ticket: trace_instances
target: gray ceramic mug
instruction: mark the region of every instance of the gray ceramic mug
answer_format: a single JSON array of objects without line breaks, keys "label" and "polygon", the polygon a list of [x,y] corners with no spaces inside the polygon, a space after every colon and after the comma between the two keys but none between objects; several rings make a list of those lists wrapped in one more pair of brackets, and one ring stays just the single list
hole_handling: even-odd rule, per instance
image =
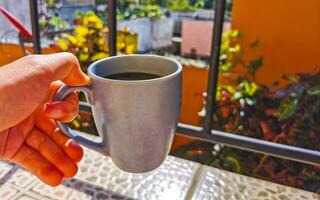
[{"label": "gray ceramic mug", "polygon": [[[83,87],[74,87],[62,86],[58,91],[54,100],[62,100],[75,90],[80,90],[86,92],[88,101],[91,105],[95,123],[100,137],[100,141],[94,141],[69,128],[64,124],[57,122],[57,124],[63,133],[79,142],[79,143],[104,155],[110,156],[115,164],[124,171],[139,173],[151,171],[161,165],[169,152],[175,132],[179,117],[181,100],[181,80],[182,66],[174,60],[169,58],[151,55],[129,55],[125,56],[117,56],[104,59],[96,62],[89,66],[88,73],[92,80],[90,85]],[[144,80],[128,81],[103,78],[104,76],[125,72],[141,72],[159,75],[159,78]]]}]

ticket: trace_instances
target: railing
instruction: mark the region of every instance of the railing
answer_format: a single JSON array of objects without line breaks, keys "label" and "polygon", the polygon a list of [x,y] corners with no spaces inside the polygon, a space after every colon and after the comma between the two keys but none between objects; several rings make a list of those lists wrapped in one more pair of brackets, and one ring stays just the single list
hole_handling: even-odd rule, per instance
[{"label": "railing", "polygon": [[[213,118],[213,114],[215,110],[215,98],[219,69],[220,48],[222,32],[224,17],[226,0],[216,0],[215,11],[214,24],[212,38],[213,43],[212,44],[210,61],[206,103],[206,114],[203,127],[198,127],[179,123],[177,131],[179,135],[186,135],[201,140],[217,143],[221,143],[233,147],[270,155],[291,160],[317,165],[320,165],[320,152],[271,142],[223,132],[212,130]],[[108,42],[111,57],[116,55],[116,14],[117,0],[107,0],[108,6],[108,25],[109,29]],[[38,19],[37,4],[37,0],[30,0],[30,2],[34,48],[35,53],[41,53],[41,49]],[[90,112],[91,111],[90,106],[84,103],[81,103],[81,108]]]}]

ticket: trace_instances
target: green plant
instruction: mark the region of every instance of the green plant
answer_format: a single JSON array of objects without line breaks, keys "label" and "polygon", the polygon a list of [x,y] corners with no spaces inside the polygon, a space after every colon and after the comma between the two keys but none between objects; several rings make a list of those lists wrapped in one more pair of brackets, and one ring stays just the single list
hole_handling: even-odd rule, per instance
[{"label": "green plant", "polygon": [[160,7],[157,5],[145,5],[147,6],[141,5],[143,6],[135,7],[129,7],[125,12],[123,18],[126,19],[134,19],[138,18],[147,17],[153,19],[158,19],[165,18],[164,14]]},{"label": "green plant", "polygon": [[[220,54],[219,69],[221,73],[227,73],[231,72],[237,67],[244,68],[249,76],[239,76],[239,78],[244,79],[252,80],[255,74],[263,65],[263,60],[262,56],[258,56],[255,58],[248,60],[243,59],[245,53],[238,41],[242,34],[237,30],[231,30],[223,33],[222,38],[221,49]],[[250,44],[247,51],[252,51],[259,46],[259,40],[256,40]]]},{"label": "green plant", "polygon": [[194,3],[194,7],[198,9],[201,9],[205,7],[205,4],[204,0],[198,0]]},{"label": "green plant", "polygon": [[[245,54],[237,41],[241,34],[233,31],[224,35],[220,64],[220,72],[224,74],[232,72],[237,66],[246,68],[248,74],[244,75],[239,75],[231,80],[229,84],[219,84],[217,90],[216,99],[217,101],[213,118],[213,129],[250,137],[320,151],[320,137],[319,133],[320,127],[320,69],[310,73],[305,73],[286,75],[282,76],[289,83],[283,88],[279,89],[255,82],[254,76],[257,71],[263,65],[263,58],[259,56],[247,62],[243,61],[242,56]],[[172,153],[173,155],[197,161],[209,165],[271,181],[320,193],[319,187],[320,171],[318,167],[245,151],[218,144],[211,144],[203,142],[195,141],[190,144],[184,146]],[[254,48],[258,45],[257,41],[250,45],[249,49]],[[227,67],[221,68],[224,64]],[[201,113],[205,113],[204,109]]]},{"label": "green plant", "polygon": [[48,13],[46,13],[46,15],[41,16],[39,20],[39,25],[40,29],[43,34],[49,33],[55,31],[59,31],[64,29],[69,28],[69,24],[62,19],[58,17],[54,17],[50,12]]},{"label": "green plant", "polygon": [[168,3],[168,8],[170,11],[179,12],[192,12],[196,10],[196,7],[192,6],[189,1],[190,0],[169,0]]},{"label": "green plant", "polygon": [[149,5],[156,5],[157,4],[155,0],[140,0],[140,4],[142,5],[146,5],[144,6]]},{"label": "green plant", "polygon": [[51,4],[53,4],[57,2],[57,0],[46,0],[46,3],[50,5]]},{"label": "green plant", "polygon": [[107,29],[103,27],[103,23],[95,13],[89,10],[87,13],[78,12],[77,15],[76,26],[72,34],[68,34],[64,33],[59,37],[56,38],[58,46],[62,51],[66,51],[74,53],[77,56],[83,70],[86,71],[88,65],[93,62],[100,59],[104,58],[108,56],[108,49],[105,40]]},{"label": "green plant", "polygon": [[[105,39],[107,32],[107,28],[103,28],[103,23],[95,13],[91,11],[85,13],[81,12],[77,12],[75,16],[75,27],[73,33],[71,34],[62,33],[60,37],[56,37],[57,44],[55,45],[62,51],[67,51],[72,53],[76,55],[80,63],[82,70],[86,73],[88,65],[95,61],[103,58],[108,57],[108,48]],[[83,131],[97,135],[96,130],[92,116],[90,113],[82,112],[68,125],[77,130]],[[80,100],[85,101],[85,97],[83,93],[79,93]]]}]

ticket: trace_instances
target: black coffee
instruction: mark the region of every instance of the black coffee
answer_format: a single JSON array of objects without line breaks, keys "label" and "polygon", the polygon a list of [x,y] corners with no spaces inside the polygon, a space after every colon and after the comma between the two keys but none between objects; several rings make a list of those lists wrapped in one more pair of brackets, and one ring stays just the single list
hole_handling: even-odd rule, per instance
[{"label": "black coffee", "polygon": [[122,80],[127,80],[131,81],[138,80],[144,80],[153,79],[161,77],[161,76],[154,74],[147,73],[141,72],[126,72],[124,73],[120,73],[108,75],[103,78],[105,78],[109,79]]}]

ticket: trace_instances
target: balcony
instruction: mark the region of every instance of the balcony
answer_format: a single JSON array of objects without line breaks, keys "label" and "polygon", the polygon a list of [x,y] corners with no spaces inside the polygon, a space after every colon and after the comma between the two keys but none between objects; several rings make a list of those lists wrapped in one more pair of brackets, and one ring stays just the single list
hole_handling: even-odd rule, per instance
[{"label": "balcony", "polygon": [[[319,64],[317,59],[319,40],[316,36],[319,30],[315,8],[318,4],[302,5],[293,1],[289,6],[282,3],[276,9],[271,2],[257,2],[216,0],[212,10],[209,1],[200,1],[180,10],[183,4],[169,2],[166,8],[164,1],[155,1],[153,6],[148,7],[141,1],[137,1],[135,5],[128,6],[120,2],[108,0],[108,6],[96,4],[92,1],[75,5],[75,1],[64,5],[64,0],[48,5],[42,1],[30,1],[29,10],[32,24],[25,22],[32,38],[12,28],[4,32],[0,42],[0,67],[28,53],[49,53],[61,51],[69,51],[75,53],[80,61],[84,72],[93,61],[109,56],[137,53],[142,54],[156,54],[174,58],[183,64],[183,89],[182,110],[176,136],[170,154],[164,164],[154,171],[144,174],[132,174],[121,171],[112,163],[111,159],[87,149],[78,174],[75,178],[63,182],[62,186],[52,188],[43,184],[27,172],[12,163],[1,162],[2,173],[0,192],[5,199],[217,199],[320,199],[318,185],[320,156],[318,141],[319,131],[318,127],[319,115],[314,111],[319,105],[319,72],[316,68]],[[78,45],[77,28],[82,26],[90,30],[89,24],[82,24],[89,15],[95,18],[91,23],[105,24],[99,28],[99,39],[104,40],[98,50],[93,50],[86,54],[80,52],[83,47]],[[69,126],[93,137],[98,135],[89,109],[84,102],[81,106],[83,110]],[[60,28],[49,29],[51,18],[46,15],[49,10],[62,19],[58,24]],[[63,6],[83,10],[73,15],[64,13]],[[293,11],[283,15],[280,6],[286,6]],[[5,2],[0,5],[11,11],[10,3]],[[296,11],[303,13],[299,18],[292,15]],[[86,11],[95,8],[96,14]],[[306,24],[306,28],[301,31],[302,24]],[[141,14],[148,17],[136,17]],[[91,45],[89,38],[87,45]]]}]

